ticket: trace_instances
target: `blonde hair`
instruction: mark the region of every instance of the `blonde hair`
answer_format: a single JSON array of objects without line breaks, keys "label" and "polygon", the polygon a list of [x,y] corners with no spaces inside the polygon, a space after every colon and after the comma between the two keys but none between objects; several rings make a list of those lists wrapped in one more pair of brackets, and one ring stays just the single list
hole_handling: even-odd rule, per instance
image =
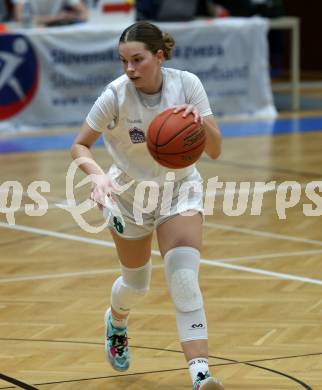
[{"label": "blonde hair", "polygon": [[155,55],[159,49],[163,50],[165,59],[167,60],[171,59],[173,49],[175,45],[175,41],[171,35],[167,32],[163,32],[155,25],[151,23],[143,21],[135,23],[125,29],[120,37],[119,44],[133,41],[140,42],[144,43],[147,49]]}]

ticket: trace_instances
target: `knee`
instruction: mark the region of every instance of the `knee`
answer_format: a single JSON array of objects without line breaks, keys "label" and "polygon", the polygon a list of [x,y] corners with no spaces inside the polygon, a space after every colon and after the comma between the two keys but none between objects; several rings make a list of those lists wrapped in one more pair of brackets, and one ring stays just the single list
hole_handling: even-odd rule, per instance
[{"label": "knee", "polygon": [[128,268],[122,265],[121,267],[122,275],[114,283],[112,287],[111,302],[112,306],[115,310],[121,314],[127,314],[132,307],[136,304],[149,292],[151,276],[152,264],[150,260],[148,263],[141,267],[137,268]]},{"label": "knee", "polygon": [[150,259],[146,264],[140,267],[136,268],[129,268],[121,265],[121,271],[122,275],[123,283],[126,287],[133,290],[137,294],[141,295],[145,295],[149,291],[150,287],[152,268],[152,263]]},{"label": "knee", "polygon": [[112,303],[121,302],[116,306],[122,306],[122,304],[126,302],[130,307],[136,303],[148,293],[149,289],[148,287],[137,288],[132,285],[127,285],[124,281],[124,279],[121,275],[114,283],[112,287]]},{"label": "knee", "polygon": [[181,312],[191,312],[203,308],[203,300],[201,291],[199,285],[198,277],[200,261],[200,254],[197,249],[190,247],[176,247],[176,248],[169,250],[164,257],[166,278],[170,294],[173,302],[177,310]]}]

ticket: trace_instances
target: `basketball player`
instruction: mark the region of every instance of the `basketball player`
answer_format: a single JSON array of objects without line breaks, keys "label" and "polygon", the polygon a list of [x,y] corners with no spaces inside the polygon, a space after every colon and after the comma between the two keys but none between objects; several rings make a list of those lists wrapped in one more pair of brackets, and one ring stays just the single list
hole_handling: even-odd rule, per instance
[{"label": "basketball player", "polygon": [[[126,371],[130,364],[127,334],[128,317],[131,310],[148,292],[151,278],[151,242],[153,230],[156,230],[160,251],[164,261],[165,274],[170,295],[174,305],[178,331],[184,354],[188,363],[194,390],[224,390],[218,380],[211,376],[208,366],[208,339],[206,318],[198,278],[200,259],[203,213],[202,192],[195,192],[189,197],[178,196],[183,183],[190,182],[201,186],[202,180],[195,166],[175,170],[173,174],[167,175],[168,170],[154,161],[148,152],[145,140],[147,128],[154,117],[169,107],[185,116],[192,112],[195,122],[201,122],[207,136],[205,151],[213,160],[219,156],[221,145],[220,133],[201,82],[195,75],[185,71],[162,67],[163,60],[170,59],[175,42],[169,34],[161,32],[158,27],[147,22],[137,22],[126,29],[119,39],[119,53],[125,74],[110,83],[91,109],[72,147],[72,158],[88,157],[88,162],[80,164],[81,169],[92,178],[91,198],[103,209],[105,217],[110,218],[109,226],[116,246],[121,268],[121,276],[115,280],[111,290],[110,306],[105,315],[106,338],[105,343],[106,356],[113,368],[119,371]],[[155,182],[164,198],[151,213],[144,213],[143,224],[137,224],[135,217],[135,208],[140,206],[135,198],[135,189],[145,180]],[[106,147],[114,162],[107,174],[93,159],[90,148],[103,133]],[[106,207],[106,194],[115,202],[122,214],[122,219],[111,214],[111,210]],[[119,195],[115,189],[135,180],[135,184]],[[167,198],[166,184],[173,184],[171,196]],[[162,213],[164,202],[168,202],[168,212]]]}]

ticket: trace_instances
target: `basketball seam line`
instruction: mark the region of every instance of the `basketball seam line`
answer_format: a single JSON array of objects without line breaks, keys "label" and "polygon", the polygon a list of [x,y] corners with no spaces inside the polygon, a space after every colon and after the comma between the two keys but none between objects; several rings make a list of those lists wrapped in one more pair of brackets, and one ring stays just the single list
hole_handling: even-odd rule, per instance
[{"label": "basketball seam line", "polygon": [[171,138],[168,140],[167,141],[167,142],[160,145],[158,143],[157,147],[162,147],[168,144],[169,143],[183,132],[189,127],[193,125],[195,123],[193,122],[191,123],[190,123],[182,129]]},{"label": "basketball seam line", "polygon": [[181,152],[176,152],[166,153],[158,152],[159,154],[164,156],[171,155],[178,155],[187,153],[193,151],[198,148],[204,143],[202,142],[199,143],[199,144],[195,146],[191,149]]},{"label": "basketball seam line", "polygon": [[[171,115],[173,111],[170,111],[169,114],[168,114],[159,128],[159,129],[156,136],[155,142],[156,146],[158,143],[158,139],[162,128],[168,119]],[[154,141],[151,138],[149,139],[152,141]],[[152,142],[153,144],[155,143],[153,142]],[[170,108],[169,110],[171,110]]]}]

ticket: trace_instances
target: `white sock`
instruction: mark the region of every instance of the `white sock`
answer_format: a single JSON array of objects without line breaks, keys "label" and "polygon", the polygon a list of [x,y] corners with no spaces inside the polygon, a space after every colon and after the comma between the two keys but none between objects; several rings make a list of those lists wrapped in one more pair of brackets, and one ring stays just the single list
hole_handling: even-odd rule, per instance
[{"label": "white sock", "polygon": [[128,319],[128,317],[126,317],[122,319],[118,319],[114,317],[112,313],[111,312],[112,324],[113,326],[117,328],[123,328],[127,327]]},{"label": "white sock", "polygon": [[193,384],[197,378],[198,374],[198,373],[202,373],[204,375],[207,373],[205,372],[209,372],[208,361],[208,359],[206,358],[200,357],[202,358],[195,358],[191,360],[188,362],[189,370]]}]

